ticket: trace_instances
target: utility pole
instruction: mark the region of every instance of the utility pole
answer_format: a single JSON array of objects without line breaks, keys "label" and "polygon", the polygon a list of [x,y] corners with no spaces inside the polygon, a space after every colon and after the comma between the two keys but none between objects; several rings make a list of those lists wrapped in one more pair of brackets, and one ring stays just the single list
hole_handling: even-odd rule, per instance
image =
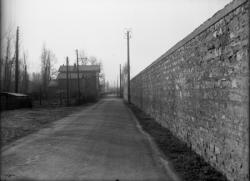
[{"label": "utility pole", "polygon": [[2,61],[3,61],[1,57],[0,60],[0,92],[2,92],[2,75],[1,77],[2,73]]},{"label": "utility pole", "polygon": [[28,84],[27,69],[26,58],[25,54],[23,54],[24,64],[24,85],[25,83],[24,88],[24,93],[27,93],[28,88]]},{"label": "utility pole", "polygon": [[118,83],[118,76],[117,78],[117,86],[115,87],[117,87],[116,91],[117,95],[118,98],[119,96]]},{"label": "utility pole", "polygon": [[16,57],[15,64],[15,92],[18,93],[18,86],[19,70],[19,61],[18,63],[19,55],[19,27],[17,27],[16,36],[16,46],[15,55],[16,53],[15,59]]},{"label": "utility pole", "polygon": [[78,90],[78,102],[80,105],[80,84],[79,73],[79,69],[78,56],[78,51],[76,48],[76,52],[77,64],[77,76]]},{"label": "utility pole", "polygon": [[128,78],[127,82],[128,86],[127,85],[128,91],[128,102],[130,105],[130,57],[129,42],[130,37],[131,39],[130,32],[128,29],[126,33],[127,35],[127,67],[128,65],[127,69],[128,73],[127,71],[128,75],[127,78]]},{"label": "utility pole", "polygon": [[27,71],[27,66],[25,63],[25,73],[24,77],[25,81],[24,80],[25,84],[24,87],[25,85],[24,92],[27,93],[28,89],[28,84]]},{"label": "utility pole", "polygon": [[119,86],[120,90],[120,97],[122,97],[121,82],[121,63],[120,65],[120,88]]},{"label": "utility pole", "polygon": [[39,93],[40,97],[39,95],[39,102],[41,106],[42,104],[42,84],[41,86],[42,83],[40,81],[39,88]]},{"label": "utility pole", "polygon": [[69,64],[68,59],[68,57],[66,57],[66,79],[67,93],[67,106],[69,106],[69,75],[68,77],[69,70],[68,69],[69,65],[67,64]]}]

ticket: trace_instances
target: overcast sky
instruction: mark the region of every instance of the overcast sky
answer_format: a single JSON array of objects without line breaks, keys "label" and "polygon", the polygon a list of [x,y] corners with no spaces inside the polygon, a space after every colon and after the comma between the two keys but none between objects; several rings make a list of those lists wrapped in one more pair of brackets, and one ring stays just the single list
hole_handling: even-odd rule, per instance
[{"label": "overcast sky", "polygon": [[103,62],[106,80],[112,81],[117,80],[119,69],[119,64],[123,64],[127,61],[126,52],[126,40],[124,34],[126,28],[131,28],[132,32],[131,44],[131,77],[135,76],[139,72],[146,67],[179,41],[186,36],[202,23],[232,0],[3,0],[4,33],[11,28],[14,34],[17,24],[20,28],[21,51],[28,51],[29,72],[40,71],[40,56],[43,43],[54,52],[58,60],[56,67],[64,63],[65,65],[65,57],[68,56],[72,65],[76,60],[75,49],[84,50],[87,56],[95,56]]}]

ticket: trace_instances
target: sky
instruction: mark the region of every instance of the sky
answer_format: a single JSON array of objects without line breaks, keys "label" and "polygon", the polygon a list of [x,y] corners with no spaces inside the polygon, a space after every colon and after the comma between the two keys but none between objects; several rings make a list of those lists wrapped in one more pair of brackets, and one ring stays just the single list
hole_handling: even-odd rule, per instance
[{"label": "sky", "polygon": [[75,49],[83,50],[87,56],[93,56],[102,61],[104,71],[106,79],[112,83],[118,79],[119,71],[119,64],[124,65],[127,60],[127,48],[125,34],[126,29],[131,30],[130,48],[131,78],[149,65],[192,31],[232,0],[2,0],[2,10],[3,26],[1,40],[10,30],[14,36],[17,26],[19,26],[20,36],[20,48],[22,52],[27,52],[28,56],[27,60],[29,72],[40,72],[40,56],[43,45],[52,50],[57,57],[56,68],[65,63],[66,56],[68,56],[70,64],[74,64],[76,60],[76,56]]}]

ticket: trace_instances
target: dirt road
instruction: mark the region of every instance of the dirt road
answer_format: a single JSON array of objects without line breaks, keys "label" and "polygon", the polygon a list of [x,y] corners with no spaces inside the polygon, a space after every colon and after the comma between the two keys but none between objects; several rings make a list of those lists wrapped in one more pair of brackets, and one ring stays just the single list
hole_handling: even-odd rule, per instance
[{"label": "dirt road", "polygon": [[86,109],[57,121],[49,128],[43,129],[36,133],[23,138],[6,147],[3,147],[2,152],[1,164],[2,168],[2,179],[45,180],[106,180],[114,181],[133,180],[166,180],[170,181],[174,180],[166,170],[162,168],[158,162],[155,154],[148,139],[138,128],[135,118],[120,98],[107,98],[100,101],[96,104]]}]

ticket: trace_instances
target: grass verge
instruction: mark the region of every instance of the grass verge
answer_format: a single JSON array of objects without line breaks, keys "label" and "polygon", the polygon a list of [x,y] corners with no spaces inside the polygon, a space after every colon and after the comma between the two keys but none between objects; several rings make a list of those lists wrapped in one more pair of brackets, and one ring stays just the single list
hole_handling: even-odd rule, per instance
[{"label": "grass verge", "polygon": [[183,180],[188,181],[227,181],[226,177],[223,175],[210,165],[200,156],[189,148],[186,144],[171,133],[167,128],[163,127],[152,118],[147,115],[142,111],[134,105],[130,104],[129,107],[133,112],[137,118],[144,131],[145,131],[151,136],[165,156],[170,160],[173,166],[177,173],[181,176]]},{"label": "grass verge", "polygon": [[43,128],[47,127],[53,122],[73,113],[81,110],[85,107],[89,105],[90,104],[86,104],[82,106],[62,107],[44,107],[29,109],[24,109],[10,110],[1,112],[0,116],[1,120],[1,145],[2,147],[18,139],[27,135],[35,132]]}]

